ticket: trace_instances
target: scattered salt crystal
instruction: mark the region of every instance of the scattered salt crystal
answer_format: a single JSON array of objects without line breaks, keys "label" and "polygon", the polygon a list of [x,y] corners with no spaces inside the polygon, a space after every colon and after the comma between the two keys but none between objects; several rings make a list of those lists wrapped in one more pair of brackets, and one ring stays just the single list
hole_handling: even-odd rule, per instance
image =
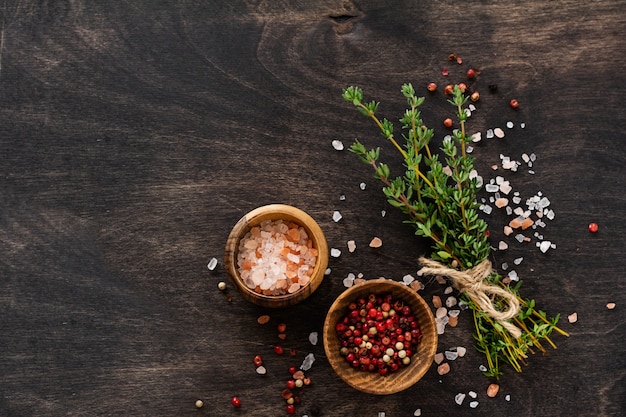
[{"label": "scattered salt crystal", "polygon": [[445,330],[445,324],[444,324],[441,322],[436,322],[436,326],[438,335],[440,335],[444,334]]},{"label": "scattered salt crystal", "polygon": [[519,257],[519,258],[514,259],[514,264],[516,265],[520,265],[523,260],[523,257]]},{"label": "scattered salt crystal", "polygon": [[447,315],[447,309],[444,307],[439,307],[436,311],[436,317],[441,319]]},{"label": "scattered salt crystal", "polygon": [[446,166],[442,168],[443,173],[444,173],[449,176],[452,176],[453,173],[451,167],[447,165]]},{"label": "scattered salt crystal", "polygon": [[488,138],[492,138],[494,137],[494,133],[493,129],[488,129],[486,133],[486,137]]},{"label": "scattered salt crystal", "polygon": [[347,277],[343,279],[343,285],[347,288],[348,288],[354,285],[354,278]]},{"label": "scattered salt crystal", "polygon": [[413,416],[417,417],[421,416],[421,409],[416,409],[413,414]]},{"label": "scattered salt crystal", "polygon": [[512,121],[508,121],[506,125],[508,129],[509,128],[510,129],[514,127],[514,125]]},{"label": "scattered salt crystal", "polygon": [[500,241],[498,245],[498,250],[504,250],[508,249],[508,244],[506,242],[502,241]]},{"label": "scattered salt crystal", "polygon": [[453,288],[450,286],[449,286],[444,289],[444,294],[449,294],[453,292]]},{"label": "scattered salt crystal", "polygon": [[521,156],[522,160],[526,163],[530,162],[530,157],[525,153],[524,152]]},{"label": "scattered salt crystal", "polygon": [[501,208],[502,208],[508,205],[509,201],[507,198],[499,198],[495,200],[495,203],[496,207]]},{"label": "scattered salt crystal", "polygon": [[494,135],[499,138],[503,138],[505,136],[504,131],[500,128],[495,128],[494,131]]},{"label": "scattered salt crystal", "polygon": [[458,357],[458,353],[454,351],[445,351],[445,358],[448,360],[452,361],[457,359]]},{"label": "scattered salt crystal", "polygon": [[478,208],[486,214],[492,214],[490,213],[494,210],[493,209],[490,205],[484,204],[482,205]]},{"label": "scattered salt crystal", "polygon": [[522,234],[516,234],[515,239],[519,241],[520,243],[524,241],[526,239],[524,235]]},{"label": "scattered salt crystal", "polygon": [[501,269],[503,270],[507,270],[509,266],[508,263],[504,262],[503,264],[502,262]]},{"label": "scattered salt crystal", "polygon": [[328,276],[329,274],[330,276],[331,270],[332,272],[331,268],[327,268],[324,273],[324,275]]},{"label": "scattered salt crystal", "polygon": [[477,401],[473,401],[469,403],[470,408],[477,408],[479,404],[479,402]]},{"label": "scattered salt crystal", "polygon": [[449,317],[458,317],[460,313],[460,310],[449,310],[448,313]]},{"label": "scattered salt crystal", "polygon": [[408,274],[404,276],[403,277],[403,283],[406,285],[410,285],[415,279],[412,275]]},{"label": "scattered salt crystal", "polygon": [[339,222],[342,218],[342,216],[340,212],[338,211],[334,211],[333,214],[332,218],[334,222]]},{"label": "scattered salt crystal", "polygon": [[265,367],[261,365],[262,366],[258,366],[256,369],[257,374],[261,375],[265,375],[267,371]]},{"label": "scattered salt crystal", "polygon": [[522,122],[521,124],[520,122],[520,127],[523,128],[527,127],[526,126],[526,124]]},{"label": "scattered salt crystal", "polygon": [[481,131],[476,133],[471,136],[471,138],[472,142],[477,143],[481,141],[482,137]]},{"label": "scattered salt crystal", "polygon": [[374,237],[369,244],[370,247],[374,248],[378,248],[382,246],[382,240],[379,238],[378,237]]},{"label": "scattered salt crystal", "polygon": [[381,213],[381,217],[385,217],[386,215],[386,210],[382,210]]},{"label": "scattered salt crystal", "polygon": [[464,357],[467,351],[468,350],[464,347],[461,346],[457,347],[457,352],[459,357]]},{"label": "scattered salt crystal", "polygon": [[448,308],[454,307],[457,303],[457,301],[456,297],[452,296],[451,296],[447,298],[445,303]]},{"label": "scattered salt crystal", "polygon": [[491,398],[493,398],[498,394],[499,390],[499,385],[494,383],[493,383],[489,385],[487,389],[487,396]]},{"label": "scattered salt crystal", "polygon": [[350,253],[352,253],[354,252],[356,248],[356,244],[354,240],[351,240],[347,242],[347,246]]},{"label": "scattered salt crystal", "polygon": [[511,398],[510,394],[507,394],[505,397],[505,399],[508,403],[511,399]]},{"label": "scattered salt crystal", "polygon": [[333,140],[332,143],[333,148],[336,150],[340,151],[344,149],[344,146],[342,142],[338,140]]},{"label": "scattered salt crystal", "polygon": [[506,225],[508,226],[504,226],[503,230],[505,235],[510,235],[513,231],[513,230],[510,226]]},{"label": "scattered salt crystal", "polygon": [[336,248],[331,248],[330,253],[331,256],[336,258],[341,256],[341,250],[340,250]]},{"label": "scattered salt crystal", "polygon": [[536,162],[536,155],[535,153],[531,153],[529,157],[530,157],[530,160],[534,162],[535,160]]},{"label": "scattered salt crystal", "polygon": [[455,395],[455,401],[457,404],[458,405],[462,405],[463,402],[466,396],[467,395],[463,393],[459,393]]},{"label": "scattered salt crystal", "polygon": [[443,362],[444,358],[444,354],[440,352],[435,354],[434,359],[435,363],[439,365],[440,364]]},{"label": "scattered salt crystal", "polygon": [[340,201],[344,201],[346,198],[346,196],[342,194],[343,195],[340,195],[339,199]]},{"label": "scattered salt crystal", "polygon": [[213,271],[216,267],[218,263],[218,261],[217,259],[213,257],[209,262],[207,266],[209,270]]},{"label": "scattered salt crystal", "polygon": [[313,345],[317,345],[318,341],[318,332],[311,332],[309,335],[309,342]]},{"label": "scattered salt crystal", "polygon": [[487,370],[487,369],[484,365],[480,365],[479,368],[480,371],[482,372],[486,372]]},{"label": "scattered salt crystal", "polygon": [[545,240],[541,242],[539,248],[542,251],[540,252],[546,253],[551,246],[551,242],[547,240]]},{"label": "scattered salt crystal", "polygon": [[472,146],[467,146],[466,148],[466,152],[468,153],[472,153],[474,149]]},{"label": "scattered salt crystal", "polygon": [[505,194],[508,195],[512,190],[512,188],[509,182],[510,181],[506,181],[501,184],[500,185],[500,191]]},{"label": "scattered salt crystal", "polygon": [[440,308],[442,306],[442,302],[440,297],[438,295],[434,295],[432,298],[432,302],[434,307],[436,308]]},{"label": "scattered salt crystal", "polygon": [[514,196],[512,199],[513,203],[515,204],[519,204],[521,202],[521,198],[518,196]]},{"label": "scattered salt crystal", "polygon": [[567,316],[569,323],[573,323],[577,322],[578,318],[577,313],[575,312]]},{"label": "scattered salt crystal", "polygon": [[365,190],[366,186],[366,183],[362,182],[359,186],[361,190]]},{"label": "scattered salt crystal", "polygon": [[300,367],[301,370],[305,371],[310,369],[315,360],[314,354],[313,353],[309,353],[304,359]]},{"label": "scattered salt crystal", "polygon": [[486,186],[485,184],[485,190],[488,192],[492,192],[490,193],[496,192],[499,190],[499,186],[497,185],[491,184],[487,184]]},{"label": "scattered salt crystal", "polygon": [[477,398],[477,393],[473,391],[469,391],[468,394],[470,397],[474,399]]},{"label": "scattered salt crystal", "polygon": [[511,279],[513,281],[518,281],[519,278],[517,272],[515,270],[511,270],[507,275],[509,279]]},{"label": "scattered salt crystal", "polygon": [[555,218],[555,214],[553,210],[549,209],[545,215],[549,220],[553,220]]},{"label": "scattered salt crystal", "polygon": [[470,103],[468,107],[472,112],[476,110],[476,109],[475,105]]},{"label": "scattered salt crystal", "polygon": [[450,365],[447,363],[443,363],[438,366],[437,371],[439,375],[444,375],[450,372]]}]

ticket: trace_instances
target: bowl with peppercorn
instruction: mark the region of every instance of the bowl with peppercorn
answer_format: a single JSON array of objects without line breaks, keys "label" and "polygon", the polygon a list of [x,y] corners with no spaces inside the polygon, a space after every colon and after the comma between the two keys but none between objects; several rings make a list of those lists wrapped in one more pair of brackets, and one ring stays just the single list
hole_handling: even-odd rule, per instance
[{"label": "bowl with peppercorn", "polygon": [[254,209],[245,215],[236,223],[228,237],[225,249],[225,267],[231,282],[245,299],[255,304],[265,307],[284,307],[297,304],[311,295],[321,285],[328,262],[328,246],[324,235],[319,225],[309,214],[295,207],[282,204],[271,204]]},{"label": "bowl with peppercorn", "polygon": [[419,381],[431,366],[436,352],[438,339],[434,317],[427,303],[411,288],[398,282],[381,278],[354,285],[342,293],[331,306],[325,320],[323,331],[325,352],[331,366],[340,378],[355,389],[371,394],[386,395],[396,393],[409,388]]}]

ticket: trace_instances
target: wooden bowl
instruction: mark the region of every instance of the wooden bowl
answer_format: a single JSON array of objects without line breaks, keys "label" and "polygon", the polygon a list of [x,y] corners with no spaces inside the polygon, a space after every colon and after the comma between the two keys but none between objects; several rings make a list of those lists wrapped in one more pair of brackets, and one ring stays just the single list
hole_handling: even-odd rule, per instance
[{"label": "wooden bowl", "polygon": [[[284,307],[296,304],[306,299],[316,290],[322,281],[328,264],[328,246],[322,230],[312,217],[300,209],[288,205],[278,204],[273,204],[254,209],[242,217],[234,226],[228,238],[225,249],[225,267],[231,282],[246,300],[261,306],[275,308]],[[296,223],[304,228],[312,242],[314,248],[318,250],[317,260],[310,278],[310,282],[294,293],[281,295],[267,295],[256,292],[246,286],[240,276],[237,263],[237,257],[239,250],[239,242],[251,228],[267,220],[280,220]]]},{"label": "wooden bowl", "polygon": [[[427,371],[433,362],[437,348],[438,338],[434,317],[428,304],[411,288],[397,282],[385,279],[374,279],[351,287],[340,295],[331,306],[325,320],[323,331],[323,342],[326,355],[331,366],[340,378],[355,389],[371,394],[386,395],[396,393],[407,389],[417,383]],[[340,341],[336,333],[335,327],[348,312],[348,305],[360,297],[367,297],[370,293],[379,294],[391,293],[394,298],[402,300],[405,304],[410,306],[420,325],[422,337],[409,365],[389,374],[382,376],[376,372],[366,372],[353,368],[340,353]]]}]

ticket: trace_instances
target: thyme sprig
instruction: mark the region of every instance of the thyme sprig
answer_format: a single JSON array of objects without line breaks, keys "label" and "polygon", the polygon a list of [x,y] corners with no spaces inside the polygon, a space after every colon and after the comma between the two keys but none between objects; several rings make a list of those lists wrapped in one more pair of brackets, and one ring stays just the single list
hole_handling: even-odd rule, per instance
[{"label": "thyme sprig", "polygon": [[[478,214],[477,194],[480,189],[477,172],[474,168],[474,159],[466,151],[468,139],[466,132],[467,113],[464,107],[468,100],[458,85],[454,86],[450,103],[454,106],[459,126],[441,145],[440,152],[434,152],[431,145],[435,131],[424,124],[419,108],[425,101],[425,97],[417,97],[412,84],[403,84],[401,91],[408,105],[401,119],[403,146],[398,142],[393,123],[386,118],[380,119],[376,113],[380,104],[376,101],[364,102],[362,89],[352,86],[343,90],[343,98],[353,104],[361,113],[374,121],[387,141],[391,143],[402,157],[405,169],[404,175],[391,178],[391,171],[388,165],[380,161],[380,147],[368,149],[357,139],[349,149],[372,167],[375,177],[383,183],[383,191],[389,204],[399,209],[408,216],[406,222],[414,228],[416,235],[432,240],[432,259],[460,270],[467,270],[487,259],[491,252],[487,231],[488,225]],[[509,291],[516,296],[522,307],[519,313],[512,321],[521,331],[521,336],[515,338],[499,323],[481,309],[465,293],[461,294],[463,301],[473,311],[474,335],[477,350],[485,354],[488,366],[485,376],[498,377],[504,374],[499,367],[501,362],[508,363],[516,372],[521,372],[529,354],[536,353],[534,349],[546,353],[543,343],[557,348],[549,336],[555,331],[565,336],[569,335],[557,326],[559,315],[549,319],[545,312],[535,308],[535,301],[521,298],[519,291],[521,281],[513,285],[505,284],[498,273],[492,272],[486,280]],[[501,300],[493,299],[496,308],[506,309]]]}]

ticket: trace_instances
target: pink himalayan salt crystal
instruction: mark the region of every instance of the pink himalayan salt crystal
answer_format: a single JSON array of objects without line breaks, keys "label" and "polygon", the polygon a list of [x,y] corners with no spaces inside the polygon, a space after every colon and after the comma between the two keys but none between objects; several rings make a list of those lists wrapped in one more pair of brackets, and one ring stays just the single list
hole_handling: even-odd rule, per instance
[{"label": "pink himalayan salt crystal", "polygon": [[508,205],[509,201],[507,198],[503,198],[503,197],[495,200],[495,203],[496,207],[501,208],[502,208]]},{"label": "pink himalayan salt crystal", "polygon": [[607,303],[606,306],[607,309],[611,310],[615,309],[616,305],[615,303],[611,302],[609,303]]},{"label": "pink himalayan salt crystal", "polygon": [[446,362],[441,364],[440,364],[437,369],[438,374],[440,375],[444,375],[450,372],[450,365]]},{"label": "pink himalayan salt crystal", "polygon": [[382,240],[379,238],[378,237],[374,237],[369,244],[370,247],[374,248],[378,248],[382,246]]},{"label": "pink himalayan salt crystal", "polygon": [[578,318],[577,313],[575,312],[567,316],[569,323],[573,323],[577,322]]},{"label": "pink himalayan salt crystal", "polygon": [[282,220],[268,220],[253,228],[241,239],[237,259],[238,271],[245,285],[252,290],[267,295],[278,295],[295,292],[309,283],[311,275],[317,260],[317,249],[312,247],[312,243],[303,227],[294,223],[289,223]]}]

